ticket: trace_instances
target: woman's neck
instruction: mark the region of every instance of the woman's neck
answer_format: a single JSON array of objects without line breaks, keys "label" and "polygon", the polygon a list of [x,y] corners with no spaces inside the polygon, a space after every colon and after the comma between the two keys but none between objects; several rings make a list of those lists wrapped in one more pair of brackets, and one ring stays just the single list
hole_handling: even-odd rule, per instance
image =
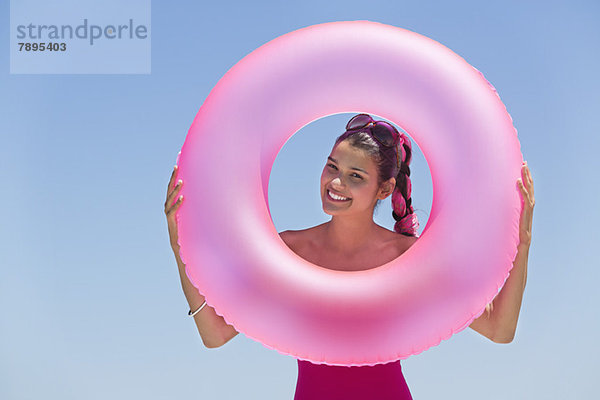
[{"label": "woman's neck", "polygon": [[334,252],[338,252],[346,254],[357,252],[366,247],[371,241],[374,235],[376,235],[379,227],[373,220],[371,215],[357,215],[353,216],[332,216],[331,220],[325,224],[324,231],[324,235],[322,245]]}]

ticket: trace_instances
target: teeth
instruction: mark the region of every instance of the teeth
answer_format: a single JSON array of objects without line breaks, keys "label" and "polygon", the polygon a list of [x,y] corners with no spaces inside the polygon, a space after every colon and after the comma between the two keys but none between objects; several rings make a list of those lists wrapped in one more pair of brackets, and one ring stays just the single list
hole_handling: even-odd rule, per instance
[{"label": "teeth", "polygon": [[337,200],[347,200],[347,198],[336,195],[329,191],[328,190],[329,195],[333,198]]}]

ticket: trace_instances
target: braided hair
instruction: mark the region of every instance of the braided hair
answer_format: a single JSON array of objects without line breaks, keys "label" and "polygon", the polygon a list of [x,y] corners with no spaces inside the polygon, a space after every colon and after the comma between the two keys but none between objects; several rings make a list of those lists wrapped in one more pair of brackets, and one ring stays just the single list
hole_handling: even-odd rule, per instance
[{"label": "braided hair", "polygon": [[[378,185],[394,176],[396,184],[392,194],[392,215],[396,222],[394,226],[394,231],[403,235],[417,237],[417,230],[419,226],[417,217],[412,206],[412,199],[411,195],[412,187],[410,177],[411,172],[409,167],[412,157],[412,146],[410,140],[407,136],[400,132],[400,141],[398,146],[389,147],[381,146],[366,132],[360,130],[349,135],[340,135],[336,140],[335,145],[346,140],[354,147],[362,150],[375,159],[378,172]],[[398,170],[396,161],[397,153],[400,158],[400,167]],[[380,201],[379,199],[375,208],[379,205]]]}]

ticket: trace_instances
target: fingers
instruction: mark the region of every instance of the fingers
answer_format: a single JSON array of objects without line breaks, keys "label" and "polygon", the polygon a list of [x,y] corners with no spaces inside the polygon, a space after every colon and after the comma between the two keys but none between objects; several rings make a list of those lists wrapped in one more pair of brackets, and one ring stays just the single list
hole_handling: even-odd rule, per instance
[{"label": "fingers", "polygon": [[523,164],[522,169],[522,173],[523,177],[522,182],[526,188],[526,189],[528,193],[528,199],[530,202],[532,207],[535,204],[534,195],[533,178],[532,180],[531,172],[527,165],[527,164],[526,160]]},{"label": "fingers", "polygon": [[529,194],[525,187],[521,178],[520,177],[517,181],[518,186],[522,194],[523,199],[529,201]]},{"label": "fingers", "polygon": [[529,169],[526,162],[524,161],[521,169],[522,177],[517,180],[518,186],[522,194],[523,202],[523,206],[521,212],[519,224],[519,235],[520,243],[527,244],[531,244],[532,216],[533,218],[533,207],[535,203],[533,197],[533,183]]},{"label": "fingers", "polygon": [[174,178],[176,173],[178,169],[178,167],[179,166],[175,165],[171,176],[168,184],[167,191],[167,195],[168,195],[170,190],[172,189],[173,185]]},{"label": "fingers", "polygon": [[526,187],[522,179],[518,179],[517,183],[523,195],[523,198],[529,202],[531,205],[532,201],[532,198],[531,193]]},{"label": "fingers", "polygon": [[167,217],[170,217],[172,213],[176,212],[179,208],[183,200],[183,195],[180,195],[176,202],[172,205],[165,211],[167,215]]},{"label": "fingers", "polygon": [[531,196],[533,199],[534,195],[534,191],[533,180],[532,178],[530,169],[527,167],[526,168],[526,180],[529,192],[531,193]]},{"label": "fingers", "polygon": [[530,222],[534,204],[533,198],[531,197],[531,193],[527,190],[524,184],[522,179],[518,179],[517,182],[520,190],[522,194],[523,202],[523,206],[521,216],[522,221],[520,222],[523,227],[523,219],[528,220],[527,225],[530,225]]},{"label": "fingers", "polygon": [[167,197],[164,205],[166,214],[170,214],[172,212],[177,210],[183,199],[183,195],[180,196],[177,202],[173,203],[173,199],[178,195],[181,189],[183,182],[180,178],[175,185],[175,177],[179,166],[175,165],[171,176],[168,184]]},{"label": "fingers", "polygon": [[523,200],[523,205],[521,210],[520,221],[520,229],[530,230],[530,223],[532,211],[532,203],[530,198],[529,193],[525,187],[522,180],[519,178],[517,182],[522,194]]},{"label": "fingers", "polygon": [[173,205],[173,201],[176,196],[178,196],[179,192],[180,192],[183,182],[182,180],[179,180],[173,189],[168,195],[165,204],[165,208],[167,208],[171,205]]},{"label": "fingers", "polygon": [[529,169],[526,161],[525,161],[522,166],[522,176],[525,183],[527,187],[533,187],[533,182],[530,169]]}]

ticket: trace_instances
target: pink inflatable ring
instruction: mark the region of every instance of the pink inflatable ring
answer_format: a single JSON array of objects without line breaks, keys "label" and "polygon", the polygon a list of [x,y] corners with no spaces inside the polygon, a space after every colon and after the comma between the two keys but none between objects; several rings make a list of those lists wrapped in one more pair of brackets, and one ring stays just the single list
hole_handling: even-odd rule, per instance
[{"label": "pink inflatable ring", "polygon": [[[217,313],[240,332],[278,352],[315,363],[352,366],[373,365],[403,359],[423,351],[467,327],[495,297],[508,276],[517,250],[521,200],[516,184],[523,159],[513,122],[496,92],[479,71],[440,43],[408,30],[369,21],[350,21],[319,24],[294,31],[264,44],[233,66],[214,87],[195,117],[177,161],[185,199],[178,212],[179,242],[188,277]],[[273,162],[285,142],[302,127],[329,114],[364,112],[392,121],[406,130],[422,150],[432,173],[433,201],[429,219],[418,241],[400,257],[375,269],[354,272],[330,270],[311,264],[294,253],[282,241],[273,224],[268,205],[268,183]]]}]

